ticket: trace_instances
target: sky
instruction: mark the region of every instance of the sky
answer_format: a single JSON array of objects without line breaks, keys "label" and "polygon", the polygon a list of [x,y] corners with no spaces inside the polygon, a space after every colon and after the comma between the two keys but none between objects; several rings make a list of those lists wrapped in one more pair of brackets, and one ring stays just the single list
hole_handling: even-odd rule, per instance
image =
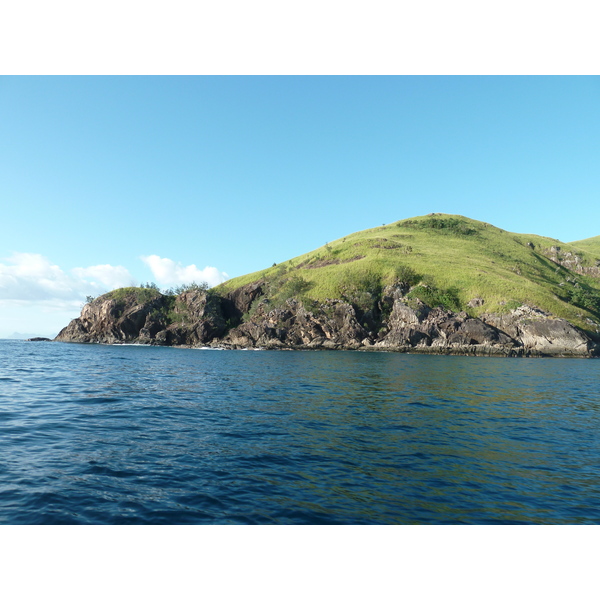
[{"label": "sky", "polygon": [[211,285],[276,264],[356,231],[432,212],[460,214],[512,231],[540,234],[567,242],[600,235],[600,78],[591,76],[137,76],[1,76],[0,89],[0,338],[19,334],[53,336],[79,313],[86,298],[123,286],[153,281],[163,288],[193,281],[206,281]]}]

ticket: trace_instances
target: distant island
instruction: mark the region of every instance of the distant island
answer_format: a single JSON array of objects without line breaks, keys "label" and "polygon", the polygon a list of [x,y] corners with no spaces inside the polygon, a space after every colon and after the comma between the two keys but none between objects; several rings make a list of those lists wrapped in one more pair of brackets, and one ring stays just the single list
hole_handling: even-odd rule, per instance
[{"label": "distant island", "polygon": [[497,356],[596,356],[600,354],[600,237],[569,243],[530,234],[511,233],[488,224],[457,215],[430,214],[354,233],[284,263],[228,281],[212,289],[194,284],[162,293],[154,284],[115,290],[89,301],[79,316],[60,332],[55,341],[116,344],[123,343],[196,347],[294,349],[312,348],[378,350],[428,353]]}]

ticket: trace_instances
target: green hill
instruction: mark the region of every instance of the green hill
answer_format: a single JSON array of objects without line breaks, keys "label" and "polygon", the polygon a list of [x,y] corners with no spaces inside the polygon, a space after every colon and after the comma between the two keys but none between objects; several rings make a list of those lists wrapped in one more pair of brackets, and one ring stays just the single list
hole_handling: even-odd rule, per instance
[{"label": "green hill", "polygon": [[409,292],[407,298],[419,298],[431,306],[440,305],[453,310],[465,310],[471,317],[486,313],[505,313],[522,304],[529,304],[567,320],[584,330],[593,333],[600,318],[600,236],[570,244],[537,235],[511,233],[488,224],[457,215],[430,214],[351,234],[307,253],[266,269],[230,280],[215,289],[225,294],[251,282],[266,281],[270,296],[276,304],[294,296],[321,302],[327,298],[342,298],[366,310],[377,301],[386,285],[403,284]]},{"label": "green hill", "polygon": [[576,241],[571,243],[571,245],[580,249],[593,255],[600,260],[600,236],[594,236],[596,237],[589,238],[582,240]]}]

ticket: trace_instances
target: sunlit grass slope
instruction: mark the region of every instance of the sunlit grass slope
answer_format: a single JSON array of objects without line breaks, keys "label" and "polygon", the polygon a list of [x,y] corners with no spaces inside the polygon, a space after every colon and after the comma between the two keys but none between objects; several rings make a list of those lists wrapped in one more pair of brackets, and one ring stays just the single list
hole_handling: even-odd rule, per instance
[{"label": "sunlit grass slope", "polygon": [[593,255],[600,260],[600,236],[594,236],[596,237],[588,238],[583,240],[572,242],[571,245],[577,248],[585,251]]},{"label": "sunlit grass slope", "polygon": [[[598,320],[600,313],[592,303],[586,308],[573,302],[573,288],[584,289],[594,299],[600,292],[600,280],[576,274],[550,260],[550,248],[559,245],[562,251],[577,254],[583,266],[595,266],[597,253],[588,251],[594,239],[600,246],[600,236],[575,245],[536,235],[511,233],[485,223],[455,215],[435,214],[408,219],[348,235],[305,254],[266,269],[230,280],[218,287],[226,292],[257,280],[267,280],[275,298],[291,287],[310,299],[345,298],[364,292],[376,294],[386,285],[404,281],[414,287],[412,294],[422,298],[419,291],[437,290],[439,296],[455,298],[454,308],[466,310],[473,316],[486,312],[505,312],[527,302],[586,329],[590,328],[587,318]],[[475,297],[485,300],[481,306],[470,308],[466,305]]]}]

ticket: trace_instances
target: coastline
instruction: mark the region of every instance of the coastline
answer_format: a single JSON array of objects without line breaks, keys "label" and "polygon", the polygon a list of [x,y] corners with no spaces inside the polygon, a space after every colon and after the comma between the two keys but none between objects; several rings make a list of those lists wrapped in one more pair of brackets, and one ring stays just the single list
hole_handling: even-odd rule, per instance
[{"label": "coastline", "polygon": [[596,348],[586,353],[574,353],[559,349],[555,352],[543,352],[525,348],[508,348],[504,349],[483,345],[435,346],[358,346],[332,345],[322,346],[312,345],[272,345],[244,346],[218,342],[210,345],[176,344],[172,345],[149,343],[122,342],[118,341],[111,342],[66,340],[54,340],[54,342],[72,344],[116,346],[153,347],[183,349],[225,351],[272,351],[331,352],[394,353],[439,356],[459,356],[501,358],[561,358],[594,359],[600,358],[600,353]]},{"label": "coastline", "polygon": [[[188,291],[170,299],[156,292],[143,299],[135,290],[116,297],[110,293],[95,299],[83,307],[80,317],[72,320],[56,337],[56,341],[112,344],[119,343],[179,347],[204,347],[240,349],[320,349],[374,351],[443,355],[518,357],[591,357],[600,355],[600,333],[585,331],[566,320],[532,305],[524,304],[503,313],[488,312],[475,316],[465,311],[454,311],[405,297],[399,287],[386,288],[385,303],[369,312],[341,299],[307,302],[294,296],[277,305],[261,292],[261,287],[253,284],[224,297],[202,290]],[[167,312],[165,307],[173,299],[176,311]]]}]

